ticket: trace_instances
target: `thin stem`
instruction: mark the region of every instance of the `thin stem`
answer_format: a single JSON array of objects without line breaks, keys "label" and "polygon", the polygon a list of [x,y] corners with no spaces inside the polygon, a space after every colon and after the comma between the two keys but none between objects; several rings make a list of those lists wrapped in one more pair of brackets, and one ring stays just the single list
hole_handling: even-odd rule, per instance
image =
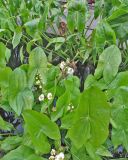
[{"label": "thin stem", "polygon": [[15,135],[13,133],[1,133],[0,136],[6,136]]},{"label": "thin stem", "polygon": [[[39,47],[41,47],[48,52],[53,52],[58,55],[58,53],[54,51],[49,49],[42,46],[41,46],[35,42],[34,43],[35,45]],[[22,36],[24,37],[30,41],[32,40],[25,35]]]}]

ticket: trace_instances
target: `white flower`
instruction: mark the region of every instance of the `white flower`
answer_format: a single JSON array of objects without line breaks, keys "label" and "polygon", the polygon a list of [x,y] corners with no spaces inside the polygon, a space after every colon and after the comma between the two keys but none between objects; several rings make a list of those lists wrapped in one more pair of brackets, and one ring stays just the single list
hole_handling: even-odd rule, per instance
[{"label": "white flower", "polygon": [[49,159],[50,160],[55,160],[55,157],[54,156],[50,156]]},{"label": "white flower", "polygon": [[64,70],[63,69],[65,68],[66,64],[63,60],[60,64],[60,69]]},{"label": "white flower", "polygon": [[52,93],[48,93],[47,96],[48,100],[51,100],[53,98]]},{"label": "white flower", "polygon": [[54,113],[56,111],[56,107],[53,107],[52,110]]},{"label": "white flower", "polygon": [[74,106],[70,107],[73,109],[74,109]]},{"label": "white flower", "polygon": [[61,152],[57,155],[56,154],[55,160],[64,160],[64,154],[65,153]]},{"label": "white flower", "polygon": [[41,94],[38,99],[40,100],[38,101],[43,101],[45,97],[44,98],[44,94]]},{"label": "white flower", "polygon": [[71,110],[71,106],[69,106],[71,105],[67,106],[67,111],[70,111]]},{"label": "white flower", "polygon": [[56,150],[54,149],[51,150],[51,155],[54,156],[56,155]]},{"label": "white flower", "polygon": [[38,81],[37,79],[36,84],[39,85],[40,83],[39,79]]},{"label": "white flower", "polygon": [[39,88],[42,89],[42,86],[40,84]]},{"label": "white flower", "polygon": [[67,70],[67,74],[69,75],[73,75],[74,71],[74,69],[70,67],[68,67]]}]

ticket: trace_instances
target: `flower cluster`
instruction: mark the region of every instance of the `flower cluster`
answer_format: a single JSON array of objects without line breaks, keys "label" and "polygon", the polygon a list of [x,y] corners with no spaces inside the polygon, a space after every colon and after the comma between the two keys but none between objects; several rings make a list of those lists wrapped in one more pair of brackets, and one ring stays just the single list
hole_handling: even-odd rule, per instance
[{"label": "flower cluster", "polygon": [[41,82],[42,78],[40,74],[37,74],[35,79],[35,83],[38,87],[39,86],[40,89],[42,89],[42,85]]},{"label": "flower cluster", "polygon": [[64,153],[62,152],[61,151],[58,155],[56,151],[57,150],[52,149],[51,152],[51,157],[50,155],[49,160],[64,160]]},{"label": "flower cluster", "polygon": [[[48,100],[52,100],[53,98],[53,97],[52,93],[48,93],[46,97]],[[41,94],[38,99],[39,99],[40,103],[42,101],[44,101],[45,97],[45,95],[43,94]]]},{"label": "flower cluster", "polygon": [[59,66],[61,70],[67,74],[68,75],[73,75],[74,73],[74,69],[73,68],[69,66],[69,62],[70,63],[68,59],[66,62],[62,61]]},{"label": "flower cluster", "polygon": [[73,112],[72,111],[74,110],[74,106],[71,104],[70,103],[67,107],[67,111]]}]

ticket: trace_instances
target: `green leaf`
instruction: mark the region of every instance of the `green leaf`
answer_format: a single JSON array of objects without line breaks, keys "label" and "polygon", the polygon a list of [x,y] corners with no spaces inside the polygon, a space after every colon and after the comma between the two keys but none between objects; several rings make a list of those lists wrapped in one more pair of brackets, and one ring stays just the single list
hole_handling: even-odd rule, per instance
[{"label": "green leaf", "polygon": [[48,137],[55,140],[59,140],[60,139],[60,135],[59,130],[57,125],[53,122],[45,115],[32,110],[30,111],[28,110],[23,113],[24,121],[25,119],[27,129],[31,137],[32,143],[34,144],[35,148],[38,151],[36,152],[43,153],[49,153],[50,149],[50,145],[47,138]]},{"label": "green leaf", "polygon": [[50,152],[50,145],[48,140],[45,134],[42,132],[40,127],[36,125],[35,126],[35,121],[33,125],[32,123],[34,122],[32,120],[31,124],[27,122],[26,123],[26,128],[30,136],[30,140],[34,147],[36,152],[39,154],[46,154]]},{"label": "green leaf", "polygon": [[128,7],[126,6],[127,7],[123,6],[118,9],[114,11],[113,12],[107,19],[107,20],[111,25],[115,25],[116,23],[116,25],[120,23],[126,22],[128,17]]},{"label": "green leaf", "polygon": [[25,23],[24,26],[27,27],[33,28],[34,27],[39,23],[39,18],[35,19],[34,19]]},{"label": "green leaf", "polygon": [[96,153],[96,149],[92,144],[88,143],[86,145],[86,149],[89,156],[89,158],[90,156],[92,160],[101,160],[101,159]]},{"label": "green leaf", "polygon": [[22,145],[23,146],[21,146],[16,149],[11,151],[2,158],[1,160],[36,160],[34,159],[39,160],[46,160],[42,158],[36,155],[35,155],[34,151],[30,148]]},{"label": "green leaf", "polygon": [[49,1],[48,3],[46,3],[44,10],[44,12],[41,18],[40,19],[40,20],[38,25],[40,26],[38,26],[40,30],[45,30],[46,29],[47,19],[49,11],[50,5]]},{"label": "green leaf", "polygon": [[[20,115],[23,109],[24,106],[25,108],[27,104],[27,107],[31,108],[33,107],[29,105],[32,105],[33,101],[33,95],[31,91],[27,91],[27,89],[25,93],[25,89],[27,86],[26,73],[22,69],[18,68],[14,70],[10,76],[9,83],[9,90],[8,95],[9,93],[8,97],[9,103],[11,107],[17,114],[18,115]],[[27,96],[25,95],[28,94]],[[12,80],[13,78],[13,82]]]},{"label": "green leaf", "polygon": [[99,16],[102,11],[101,6],[102,8],[103,2],[102,0],[98,0],[95,2],[94,15],[95,19],[99,17]]},{"label": "green leaf", "polygon": [[115,129],[113,126],[112,135],[112,141],[114,145],[115,148],[119,146],[119,145],[123,145],[128,152],[128,123],[127,125],[128,119],[128,98],[127,100],[128,92],[128,88],[123,86],[117,89],[115,94],[113,95],[114,101],[112,107],[112,118],[114,122],[116,125]]},{"label": "green leaf", "polygon": [[12,73],[10,76],[9,83],[9,92],[13,94],[14,94],[22,90],[24,90],[25,86],[26,88],[27,82],[26,75],[25,71],[20,68],[16,68]]},{"label": "green leaf", "polygon": [[65,42],[65,38],[63,37],[58,37],[50,39],[49,44],[48,42],[47,49],[51,44],[55,44],[53,43],[57,44],[56,43],[60,45],[61,43],[61,45]]},{"label": "green leaf", "polygon": [[84,85],[84,89],[87,89],[93,86],[94,86],[102,90],[106,89],[107,87],[106,82],[105,84],[104,79],[97,80],[96,77],[95,77],[92,75],[88,75],[87,79],[85,81]]},{"label": "green leaf", "polygon": [[117,111],[119,111],[114,119],[117,126],[117,128],[113,129],[112,134],[112,141],[114,145],[115,148],[119,146],[119,145],[123,145],[128,152],[128,129],[127,125],[128,117],[127,119],[128,115],[128,110],[126,107],[125,109],[119,110]]},{"label": "green leaf", "polygon": [[106,157],[113,157],[113,154],[112,156],[111,152],[108,151],[106,147],[102,146],[98,148],[96,152],[98,155]]},{"label": "green leaf", "polygon": [[70,94],[67,90],[62,96],[61,95],[57,101],[56,106],[56,111],[51,114],[51,117],[52,121],[56,121],[58,119],[63,116],[64,112],[64,109],[68,107],[68,105],[70,102]]},{"label": "green leaf", "polygon": [[109,46],[113,44],[116,44],[116,35],[114,31],[109,24],[105,21],[101,21],[97,26],[96,28],[94,40],[94,44],[96,45],[96,50],[99,54],[104,49],[105,45],[109,45]]},{"label": "green leaf", "polygon": [[15,94],[10,95],[9,97],[9,101],[10,105],[12,108],[17,114],[18,115],[20,115],[23,109],[25,110],[26,109],[32,109],[32,108],[34,101],[34,97],[32,91],[28,90],[30,89],[25,89],[25,90],[18,92],[15,96]]},{"label": "green leaf", "polygon": [[12,72],[12,70],[8,67],[4,67],[6,68],[0,69],[0,87],[3,88],[7,88],[9,85],[9,78]]},{"label": "green leaf", "polygon": [[61,128],[64,129],[70,129],[74,123],[74,121],[73,120],[75,115],[74,112],[71,112],[67,114],[63,117],[62,116],[61,123]]},{"label": "green leaf", "polygon": [[120,5],[120,7],[112,12],[111,14],[107,19],[107,20],[114,30],[116,34],[119,39],[127,39],[128,34],[127,30],[128,22],[127,24],[128,14],[128,6],[126,5],[127,6],[123,5]]},{"label": "green leaf", "polygon": [[75,14],[74,13],[69,11],[68,13],[67,20],[68,27],[71,32],[74,32],[75,28],[75,22],[74,24]]},{"label": "green leaf", "polygon": [[[104,143],[108,135],[108,128],[110,116],[110,110],[106,97],[103,92],[102,92],[98,89],[94,87],[91,88],[83,92],[80,99],[80,103],[76,111],[75,119],[74,120],[74,124],[68,132],[68,136],[71,140],[75,147],[79,148],[88,143],[86,142],[90,142],[94,147],[99,146]],[[100,139],[99,137],[100,134]]]},{"label": "green leaf", "polygon": [[34,103],[34,96],[31,90],[27,89],[25,89],[22,93],[22,99],[24,103],[24,107],[23,105],[24,109],[32,109],[32,107]]},{"label": "green leaf", "polygon": [[53,122],[45,115],[32,110],[27,110],[29,111],[25,111],[23,114],[26,124],[30,127],[34,127],[36,125],[38,126],[38,130],[43,133],[50,138],[53,139],[57,140],[60,139],[60,135],[59,130],[57,125]]},{"label": "green leaf", "polygon": [[22,141],[22,137],[14,136],[10,137],[8,137],[2,141],[0,143],[0,149],[5,151],[6,152],[14,149],[20,145],[21,145]]},{"label": "green leaf", "polygon": [[46,75],[45,75],[47,71],[47,58],[42,48],[40,47],[36,47],[38,48],[33,49],[31,53],[30,52],[29,63],[29,69],[28,73],[29,77],[29,84],[31,88],[33,84],[35,79],[35,76],[37,73],[41,75],[43,85],[46,81]]},{"label": "green leaf", "polygon": [[71,155],[72,153],[73,160],[92,160],[87,154],[86,148],[84,146],[79,149],[74,146],[72,146],[71,151]]},{"label": "green leaf", "polygon": [[13,125],[12,124],[5,121],[4,121],[2,117],[0,115],[0,128],[1,130],[10,131],[13,129]]},{"label": "green leaf", "polygon": [[0,67],[5,67],[6,66],[5,55],[6,51],[6,47],[1,41],[0,43]]},{"label": "green leaf", "polygon": [[75,109],[78,106],[80,94],[79,85],[80,87],[80,82],[78,78],[74,76],[70,76],[64,81],[66,90],[65,90],[64,94],[59,97],[56,104],[56,111],[52,113],[52,116],[51,117],[53,121],[55,121],[59,118],[65,116],[65,115],[68,111],[68,108],[69,104],[73,105]]},{"label": "green leaf", "polygon": [[6,48],[5,56],[6,60],[6,62],[8,62],[11,56],[11,52],[10,49]]},{"label": "green leaf", "polygon": [[55,85],[56,78],[59,76],[60,72],[60,70],[58,66],[51,66],[46,74],[47,80],[45,86],[46,91],[47,90],[51,88]]},{"label": "green leaf", "polygon": [[83,31],[85,28],[86,15],[87,11],[86,13],[87,9],[86,6],[86,2],[85,0],[81,0],[77,1],[74,0],[70,2],[68,8],[67,23],[68,29],[72,32],[74,32],[75,29],[78,29],[79,32],[83,32]]},{"label": "green leaf", "polygon": [[32,20],[31,20],[25,23],[24,25],[26,29],[27,34],[33,37],[33,39],[36,38],[40,38],[40,37],[38,33],[38,26],[40,19],[41,18],[37,18]]},{"label": "green leaf", "polygon": [[101,78],[103,74],[103,77],[106,83],[110,83],[114,78],[116,75],[118,71],[119,66],[121,62],[121,53],[118,47],[114,45],[113,45],[109,47],[104,50],[102,54],[101,54],[99,58],[98,65],[95,71],[95,74],[94,74],[97,79]]},{"label": "green leaf", "polygon": [[80,81],[78,77],[74,76],[70,76],[66,79],[68,80],[65,80],[65,87],[68,92],[70,92],[71,100],[72,103],[76,108],[79,102],[80,90],[79,89],[80,85]]},{"label": "green leaf", "polygon": [[128,71],[124,71],[126,72],[122,72],[118,73],[114,80],[113,79],[112,83],[109,84],[108,89],[114,89],[118,88],[122,86],[127,86],[128,84]]},{"label": "green leaf", "polygon": [[17,28],[14,33],[13,39],[12,40],[13,48],[15,48],[20,42],[22,35],[22,29],[21,28]]}]

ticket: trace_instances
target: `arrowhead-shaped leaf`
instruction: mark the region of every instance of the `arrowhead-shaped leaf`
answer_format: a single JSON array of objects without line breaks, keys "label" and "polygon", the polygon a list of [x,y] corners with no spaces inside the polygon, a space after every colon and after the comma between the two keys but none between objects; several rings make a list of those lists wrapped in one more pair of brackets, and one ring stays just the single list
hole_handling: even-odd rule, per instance
[{"label": "arrowhead-shaped leaf", "polygon": [[31,110],[26,110],[23,114],[24,119],[26,123],[27,130],[29,133],[31,137],[31,139],[34,145],[36,150],[39,152],[44,153],[48,153],[50,150],[50,145],[49,145],[47,137],[48,137],[55,140],[59,140],[60,138],[60,134],[58,126],[53,122],[45,115],[41,113]]},{"label": "arrowhead-shaped leaf", "polygon": [[29,65],[29,73],[28,71],[29,77],[29,86],[31,87],[34,81],[35,77],[36,74],[39,73],[40,73],[40,74],[42,78],[42,82],[43,84],[46,80],[46,76],[45,75],[47,71],[47,58],[42,48],[40,47],[36,47],[38,48],[33,49],[31,53],[30,52]]},{"label": "arrowhead-shaped leaf", "polygon": [[110,110],[106,97],[103,92],[96,88],[93,87],[89,89],[84,91],[81,97],[80,102],[80,103],[76,112],[74,123],[74,125],[69,130],[68,135],[71,140],[76,147],[79,148],[86,144],[88,140],[93,146],[100,146],[106,139],[108,135],[108,128],[110,116]]}]

